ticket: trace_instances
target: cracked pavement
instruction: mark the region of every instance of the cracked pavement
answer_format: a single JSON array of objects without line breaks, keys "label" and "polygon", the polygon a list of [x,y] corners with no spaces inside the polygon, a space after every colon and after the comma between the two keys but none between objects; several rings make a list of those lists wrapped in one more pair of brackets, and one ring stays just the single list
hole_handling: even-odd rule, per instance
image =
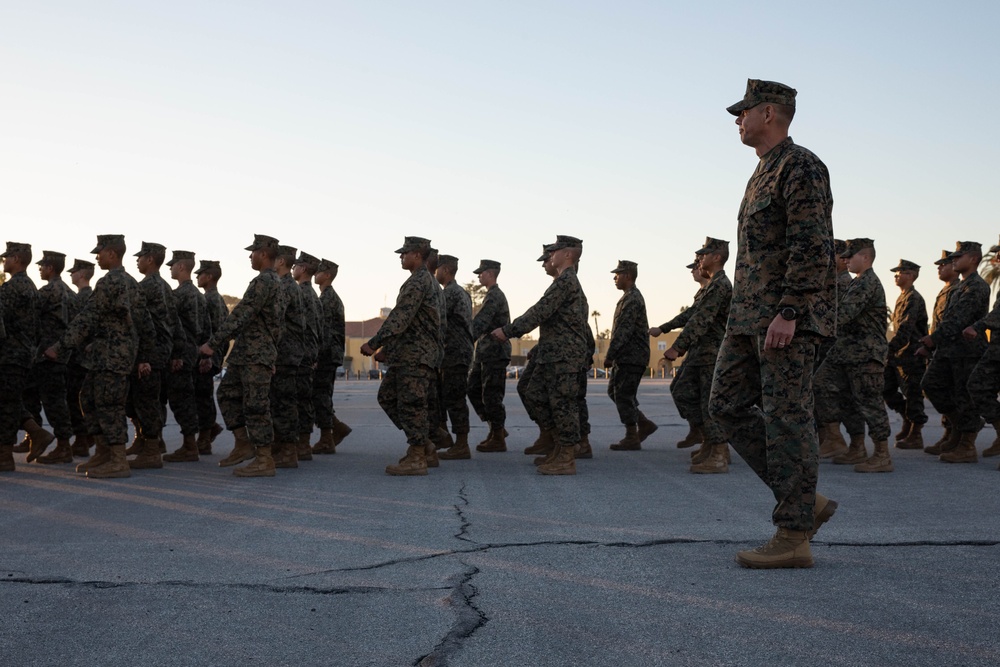
[{"label": "cracked pavement", "polygon": [[[509,385],[509,453],[475,454],[472,461],[444,461],[425,478],[389,478],[382,471],[406,446],[376,405],[377,382],[338,383],[337,414],[355,429],[335,455],[318,457],[272,479],[238,480],[215,463],[231,449],[230,435],[219,436],[214,455],[199,463],[170,465],[161,471],[135,471],[129,480],[86,480],[66,466],[26,465],[18,454],[18,472],[0,477],[0,603],[3,664],[18,665],[752,665],[994,665],[999,663],[1000,475],[992,458],[973,465],[945,465],[920,452],[893,450],[896,473],[860,476],[844,466],[821,463],[820,488],[841,506],[812,544],[816,565],[812,570],[749,571],[734,564],[733,553],[769,539],[771,501],[748,467],[735,460],[729,475],[689,475],[688,451],[673,447],[685,432],[662,381],[644,383],[639,395],[645,412],[661,426],[639,452],[609,452],[621,429],[602,382],[591,383],[590,400],[595,459],[579,462],[577,477],[538,476],[523,450],[536,436]],[[941,433],[934,417],[924,433],[929,442]],[[174,424],[165,433],[172,449],[179,437]],[[995,435],[989,428],[980,435],[980,450]],[[477,441],[485,430],[476,424],[469,440]]]}]

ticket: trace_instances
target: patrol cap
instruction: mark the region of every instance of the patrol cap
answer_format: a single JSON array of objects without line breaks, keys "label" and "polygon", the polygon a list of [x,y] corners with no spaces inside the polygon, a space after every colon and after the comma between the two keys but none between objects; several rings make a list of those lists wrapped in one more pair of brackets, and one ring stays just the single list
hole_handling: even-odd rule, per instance
[{"label": "patrol cap", "polygon": [[874,248],[874,242],[872,239],[864,238],[848,239],[846,242],[847,249],[839,256],[843,258],[849,258],[861,250],[867,248]]},{"label": "patrol cap", "polygon": [[493,260],[485,259],[481,259],[479,267],[478,267],[472,272],[477,275],[487,270],[491,270],[491,269],[499,271],[501,268],[501,263],[497,261]]},{"label": "patrol cap", "polygon": [[173,250],[171,259],[165,263],[167,266],[171,266],[175,263],[182,260],[190,260],[193,262],[195,258],[195,253],[191,251],[179,250]]},{"label": "patrol cap", "polygon": [[300,264],[306,266],[315,271],[320,263],[320,259],[303,251],[300,251],[299,255],[295,261],[296,264]]},{"label": "patrol cap", "polygon": [[835,255],[839,257],[847,250],[847,244],[845,240],[839,239],[834,239]]},{"label": "patrol cap", "polygon": [[294,258],[297,254],[298,251],[297,248],[287,245],[278,245],[278,252],[279,256],[291,256]]},{"label": "patrol cap", "polygon": [[431,252],[431,241],[422,237],[410,236],[406,236],[402,247],[394,251],[399,254],[416,251],[421,252]]},{"label": "patrol cap", "polygon": [[97,244],[91,252],[93,254],[97,254],[109,245],[122,244],[126,242],[123,234],[106,234],[104,235],[97,235]]},{"label": "patrol cap", "polygon": [[754,79],[748,79],[746,91],[743,99],[727,108],[728,113],[738,117],[742,111],[752,108],[762,103],[773,103],[795,107],[796,90],[781,83]]},{"label": "patrol cap", "polygon": [[221,267],[218,260],[200,260],[198,268],[194,272],[196,276],[207,271],[216,270],[221,273]]},{"label": "patrol cap", "polygon": [[913,262],[905,259],[900,259],[898,266],[891,269],[892,272],[907,271],[920,271],[920,266]]},{"label": "patrol cap", "polygon": [[438,262],[438,266],[447,266],[451,268],[457,272],[459,259],[455,256],[443,254],[445,255],[439,255]]},{"label": "patrol cap", "polygon": [[728,254],[729,250],[729,242],[710,237],[706,237],[705,243],[703,247],[695,252],[696,255],[700,255],[718,253],[723,253]]},{"label": "patrol cap", "polygon": [[977,252],[981,254],[982,250],[981,244],[977,242],[967,241],[956,242],[956,250],[949,254],[949,258],[954,259],[971,252]]},{"label": "patrol cap", "polygon": [[80,259],[76,259],[69,271],[71,274],[77,271],[84,270],[93,270],[95,266],[92,262]]},{"label": "patrol cap", "polygon": [[26,252],[31,253],[31,245],[26,243],[14,242],[7,241],[6,244],[6,249],[0,256],[2,258],[15,253]]},{"label": "patrol cap", "polygon": [[939,266],[952,263],[951,252],[947,250],[942,250],[942,254],[939,260],[935,261],[935,265]]},{"label": "patrol cap", "polygon": [[564,235],[557,235],[555,243],[549,245],[545,248],[549,253],[566,248],[578,248],[582,249],[583,244],[582,240],[575,237]]},{"label": "patrol cap", "polygon": [[52,263],[65,262],[66,254],[54,251],[43,250],[43,257],[35,263],[38,265],[43,265]]},{"label": "patrol cap", "polygon": [[542,244],[542,255],[538,257],[536,261],[543,262],[549,259],[550,255],[549,248],[549,244]]},{"label": "patrol cap", "polygon": [[275,238],[270,236],[258,234],[254,234],[254,240],[251,245],[245,248],[245,250],[253,251],[270,248],[277,251],[279,244],[278,240]]},{"label": "patrol cap", "polygon": [[135,253],[134,257],[141,257],[154,252],[165,253],[166,248],[162,244],[143,241],[139,252]]},{"label": "patrol cap", "polygon": [[316,273],[329,272],[335,273],[339,269],[339,265],[332,261],[327,259],[323,259],[318,262]]},{"label": "patrol cap", "polygon": [[637,262],[626,260],[619,260],[616,268],[610,272],[615,274],[619,273],[637,273]]},{"label": "patrol cap", "polygon": [[684,267],[690,270],[692,270],[698,267],[698,263],[697,261],[689,264]]}]

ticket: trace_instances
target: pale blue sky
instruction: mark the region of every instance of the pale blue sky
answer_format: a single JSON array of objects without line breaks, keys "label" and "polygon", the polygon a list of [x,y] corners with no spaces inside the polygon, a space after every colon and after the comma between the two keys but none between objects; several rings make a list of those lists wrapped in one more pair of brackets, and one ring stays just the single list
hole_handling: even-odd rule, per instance
[{"label": "pale blue sky", "polygon": [[609,272],[620,258],[637,261],[652,324],[663,322],[689,302],[695,287],[684,267],[707,235],[735,241],[737,207],[757,158],[740,140],[725,107],[741,98],[747,77],[781,80],[800,91],[792,138],[816,152],[831,170],[836,236],[875,238],[890,307],[897,293],[888,270],[902,256],[928,267],[916,285],[931,302],[939,287],[931,262],[958,239],[994,244],[1000,232],[994,200],[999,146],[992,116],[999,103],[1000,9],[991,3],[863,2],[820,3],[486,2],[55,2],[7,3],[0,9],[0,177],[3,238],[86,258],[97,233],[124,232],[132,250],[146,239],[224,262],[223,292],[240,295],[252,274],[243,248],[257,231],[341,264],[337,286],[351,319],[368,318],[393,301],[404,275],[393,252],[407,234],[429,237],[441,251],[461,257],[459,281],[466,282],[482,256],[503,261],[502,284],[517,314],[532,304],[548,283],[535,260],[542,244],[562,232],[586,241],[580,280],[607,328],[618,296]]}]

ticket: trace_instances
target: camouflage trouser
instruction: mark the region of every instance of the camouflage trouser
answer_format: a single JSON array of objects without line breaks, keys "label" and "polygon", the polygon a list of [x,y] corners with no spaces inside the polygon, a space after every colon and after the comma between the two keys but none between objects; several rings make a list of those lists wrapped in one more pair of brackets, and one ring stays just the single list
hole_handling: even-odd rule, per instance
[{"label": "camouflage trouser", "polygon": [[911,356],[900,359],[894,359],[885,367],[884,378],[885,385],[883,395],[885,401],[888,407],[903,416],[911,422],[918,424],[925,424],[928,420],[924,407],[924,398],[921,386],[921,382],[925,373],[926,365],[923,359]]},{"label": "camouflage trouser", "polygon": [[[572,445],[578,443],[581,437],[581,417],[580,413],[581,383],[585,389],[586,382],[585,377],[587,371],[581,371],[577,364],[563,363],[549,363],[536,365],[526,389],[526,399],[534,405],[537,410],[539,427],[546,430],[555,429],[558,433],[558,442],[562,445]],[[582,400],[585,404],[585,393]]]},{"label": "camouflage trouser", "polygon": [[273,424],[271,419],[270,402],[271,367],[258,364],[234,364],[230,363],[217,391],[217,397],[220,410],[227,428],[232,431],[245,426],[251,443],[255,446],[270,446],[274,438]]},{"label": "camouflage trouser", "polygon": [[297,372],[297,380],[299,425],[298,430],[299,434],[308,434],[312,433],[316,415],[313,401],[314,371],[311,365],[299,365]]},{"label": "camouflage trouser", "polygon": [[589,410],[586,398],[588,387],[588,383],[589,369],[585,368],[578,372],[577,408],[579,419],[578,418],[581,437],[591,433],[591,426],[589,420]]},{"label": "camouflage trouser", "polygon": [[1000,391],[1000,359],[990,358],[990,352],[987,352],[979,361],[974,368],[968,382],[968,390],[974,401],[978,414],[992,424],[996,424],[1000,418],[1000,404],[997,400],[997,396]]},{"label": "camouflage trouser", "polygon": [[453,434],[467,434],[470,429],[470,421],[468,404],[466,398],[466,393],[469,370],[468,366],[457,365],[442,367],[441,376],[442,413],[446,413],[451,422]]},{"label": "camouflage trouser", "polygon": [[878,442],[886,440],[890,434],[890,429],[883,396],[884,382],[884,368],[880,363],[870,362],[847,365],[825,361],[816,373],[814,379],[815,411],[820,423],[841,422],[846,415],[841,410],[845,403],[844,396],[849,394],[868,427],[868,434],[873,441]]},{"label": "camouflage trouser", "polygon": [[29,413],[41,424],[41,409],[44,409],[45,416],[55,436],[60,439],[70,439],[73,434],[71,417],[66,397],[67,393],[66,384],[67,368],[66,364],[46,360],[35,362],[30,371],[24,395],[24,404]]},{"label": "camouflage trouser", "polygon": [[539,423],[539,413],[536,405],[532,402],[532,398],[528,393],[527,389],[536,370],[537,366],[533,359],[529,359],[518,380],[516,387],[517,392],[521,400],[530,419],[535,423]]},{"label": "camouflage trouser", "polygon": [[20,366],[5,364],[0,366],[0,378],[2,378],[3,390],[0,394],[0,446],[12,446],[18,442],[17,436],[24,419],[23,397],[27,381],[28,369]]},{"label": "camouflage trouser", "polygon": [[428,418],[433,433],[439,425],[446,424],[447,416],[444,410],[441,392],[442,391],[441,372],[441,368],[435,368],[430,380],[427,395],[427,406]]},{"label": "camouflage trouser", "polygon": [[637,394],[640,383],[645,371],[645,367],[634,365],[625,365],[615,364],[609,379],[607,391],[609,398],[615,403],[621,423],[627,425],[637,424],[639,417]]},{"label": "camouflage trouser", "polygon": [[495,428],[502,428],[506,422],[506,415],[504,403],[506,384],[506,364],[494,366],[480,363],[473,363],[467,379],[467,390],[469,401],[480,419]]},{"label": "camouflage trouser", "polygon": [[[165,406],[168,404],[180,428],[182,435],[197,435],[199,430],[199,422],[194,390],[194,372],[191,365],[185,361],[184,367],[178,371],[172,371],[168,366],[163,372],[163,389],[161,389],[161,404]],[[161,414],[165,415],[165,410],[161,410]]]},{"label": "camouflage trouser", "polygon": [[315,370],[313,378],[312,399],[315,415],[315,425],[321,429],[332,429],[334,425],[335,413],[332,400],[337,366],[318,366]]},{"label": "camouflage trouser", "polygon": [[214,368],[204,373],[196,371],[194,375],[194,385],[196,408],[198,419],[199,432],[211,429],[216,422],[217,416],[217,410],[215,398],[215,391],[214,376],[218,373],[218,369]]},{"label": "camouflage trouser", "polygon": [[432,381],[438,371],[428,366],[390,366],[383,377],[378,392],[379,404],[395,426],[404,432],[410,446],[426,446],[430,441],[430,428],[438,426],[429,419],[428,406],[428,395],[432,388]]},{"label": "camouflage trouser", "polygon": [[[700,425],[704,423],[704,415],[701,410],[701,401],[693,401],[682,404],[677,402],[675,398],[675,405],[681,418],[693,424]],[[689,380],[684,377],[686,366],[682,364],[675,372],[669,386],[672,398],[674,396],[678,386]],[[682,388],[680,393],[684,393]]]},{"label": "camouflage trouser", "polygon": [[961,432],[974,433],[980,430],[982,423],[968,388],[969,379],[978,359],[969,357],[960,357],[956,358],[942,357],[937,352],[932,359],[927,368],[921,385],[927,398],[938,412],[948,417],[953,427]]},{"label": "camouflage trouser", "polygon": [[717,360],[709,407],[711,415],[718,420],[736,451],[771,490],[776,501],[771,520],[777,525],[791,530],[806,531],[812,528],[818,470],[818,441],[813,418],[813,366],[818,340],[808,335],[796,335],[788,346],[780,350],[764,350],[764,336],[741,336],[727,334],[722,342]]},{"label": "camouflage trouser", "polygon": [[297,375],[298,365],[277,365],[271,379],[270,390],[270,408],[275,442],[287,444],[297,443],[299,430],[298,395]]},{"label": "camouflage trouser", "polygon": [[709,406],[715,369],[714,365],[703,365],[691,366],[685,365],[682,379],[670,385],[672,396],[679,413],[683,410],[685,414],[694,415],[689,421],[694,426],[702,428],[706,444],[721,444],[727,441],[724,431],[718,420],[712,417],[709,411]]},{"label": "camouflage trouser", "polygon": [[79,365],[71,361],[67,366],[67,403],[70,415],[73,431],[75,435],[87,435],[82,411],[80,407],[80,394],[86,374],[86,369]]},{"label": "camouflage trouser", "polygon": [[160,393],[162,385],[162,371],[158,369],[153,369],[148,377],[140,378],[135,374],[129,376],[126,414],[130,417],[134,418],[144,439],[156,439],[161,437],[163,425],[161,409]]},{"label": "camouflage trouser", "polygon": [[106,371],[89,371],[85,379],[81,395],[81,404],[89,435],[103,436],[109,445],[123,445],[129,440],[125,407],[128,393],[129,376]]}]

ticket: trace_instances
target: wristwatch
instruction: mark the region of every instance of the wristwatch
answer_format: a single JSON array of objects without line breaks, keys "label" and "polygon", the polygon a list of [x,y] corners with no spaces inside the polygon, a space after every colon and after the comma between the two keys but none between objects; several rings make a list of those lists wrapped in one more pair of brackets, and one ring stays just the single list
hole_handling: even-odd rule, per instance
[{"label": "wristwatch", "polygon": [[786,306],[781,309],[779,313],[784,320],[788,321],[792,321],[796,320],[798,316],[798,312],[795,308],[790,306]]}]

